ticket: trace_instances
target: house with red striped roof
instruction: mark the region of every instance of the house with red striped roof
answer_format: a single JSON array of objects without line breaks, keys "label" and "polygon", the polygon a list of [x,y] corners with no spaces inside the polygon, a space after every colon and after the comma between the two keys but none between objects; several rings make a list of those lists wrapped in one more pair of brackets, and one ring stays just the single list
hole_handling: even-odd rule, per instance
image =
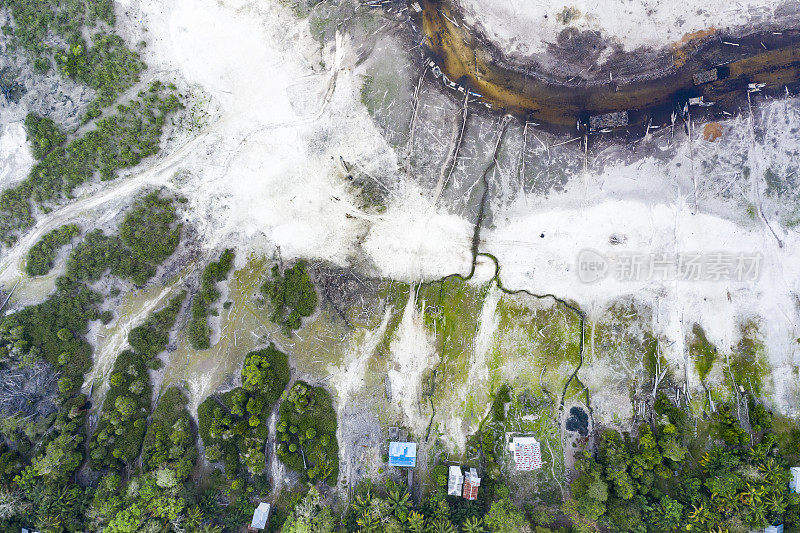
[{"label": "house with red striped roof", "polygon": [[541,450],[540,444],[536,438],[530,437],[513,437],[509,445],[509,449],[513,454],[516,469],[522,471],[531,471],[542,467]]},{"label": "house with red striped roof", "polygon": [[477,499],[478,490],[481,480],[478,476],[475,468],[471,468],[464,477],[463,488],[463,497],[468,500],[473,500]]}]

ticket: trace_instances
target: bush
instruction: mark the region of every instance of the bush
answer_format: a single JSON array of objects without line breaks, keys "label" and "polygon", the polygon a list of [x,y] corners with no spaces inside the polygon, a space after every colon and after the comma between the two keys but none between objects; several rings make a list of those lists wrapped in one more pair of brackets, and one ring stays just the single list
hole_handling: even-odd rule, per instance
[{"label": "bush", "polygon": [[199,293],[194,297],[191,308],[191,317],[188,326],[188,336],[190,343],[194,349],[210,349],[210,336],[211,332],[207,322],[209,307],[215,303],[219,297],[219,292],[215,289],[215,284],[226,279],[233,265],[234,253],[232,249],[227,249],[221,255],[218,261],[209,263],[204,270]]},{"label": "bush", "polygon": [[53,230],[46,234],[29,250],[26,260],[26,273],[30,276],[38,276],[46,274],[52,269],[54,260],[58,249],[70,242],[72,238],[79,234],[79,229],[77,225],[73,224],[68,224]]},{"label": "bush", "polygon": [[[45,72],[50,69],[50,57],[54,58],[62,75],[83,83],[96,91],[95,100],[91,103],[87,118],[97,116],[101,107],[112,104],[122,92],[137,82],[145,66],[136,53],[126,47],[119,36],[98,30],[99,21],[113,26],[115,20],[113,4],[110,0],[39,0],[34,2],[29,0],[8,0],[5,4],[11,11],[15,26],[12,36],[12,43],[20,45],[31,54],[36,71]],[[64,48],[47,44],[53,41],[52,35],[56,35],[68,45]],[[92,36],[92,47],[87,47],[83,35]]]},{"label": "bush", "polygon": [[303,261],[299,261],[293,267],[286,270],[281,274],[277,265],[272,267],[272,279],[265,282],[262,287],[262,293],[270,299],[272,311],[270,318],[271,321],[282,326],[284,332],[288,334],[292,330],[300,328],[303,317],[311,316],[316,308],[318,301],[317,293],[307,273],[306,266]]},{"label": "bush", "polygon": [[264,472],[265,464],[264,449],[268,435],[268,419],[275,401],[281,396],[289,380],[288,356],[271,346],[265,349],[254,351],[247,354],[242,372],[242,380],[245,386],[231,390],[220,396],[208,397],[198,408],[198,429],[205,446],[207,459],[213,462],[222,460],[227,476],[231,479],[238,475],[242,463],[250,476],[257,476]]},{"label": "bush", "polygon": [[271,406],[279,399],[290,379],[290,372],[287,354],[277,350],[272,344],[265,349],[253,351],[247,354],[241,374],[242,378],[243,388],[249,392],[259,394],[263,399],[263,403]]},{"label": "bush", "polygon": [[93,467],[98,468],[108,467],[114,470],[121,470],[124,465],[132,463],[139,455],[145,433],[146,419],[150,409],[151,386],[147,369],[142,356],[127,349],[118,355],[112,370],[112,379],[104,401],[100,420],[90,443],[90,456]]},{"label": "bush", "polygon": [[144,323],[132,329],[128,336],[128,340],[133,350],[149,359],[156,357],[159,353],[165,350],[169,341],[169,333],[174,326],[179,311],[187,293],[182,291],[172,298],[166,307],[148,317]]},{"label": "bush", "polygon": [[66,136],[52,119],[41,117],[33,113],[29,113],[26,117],[25,122],[25,127],[28,139],[31,144],[32,155],[35,159],[40,160],[44,158],[54,148],[62,144],[66,141]]},{"label": "bush", "polygon": [[175,471],[179,481],[185,481],[189,476],[197,458],[197,452],[191,425],[191,418],[187,409],[188,400],[181,390],[175,387],[171,387],[161,396],[151,418],[151,423],[147,430],[143,443],[142,460],[146,471],[153,471],[163,467],[168,467]]},{"label": "bush", "polygon": [[175,210],[170,199],[162,198],[156,193],[151,193],[135,202],[133,207],[127,214],[120,226],[118,235],[107,236],[99,229],[89,233],[84,240],[73,249],[67,261],[66,277],[72,280],[95,282],[108,271],[121,278],[129,279],[138,285],[143,285],[155,274],[157,266],[173,253],[179,243],[181,226],[176,223],[177,218]]},{"label": "bush", "polygon": [[[171,299],[166,307],[150,315],[143,324],[130,331],[128,341],[134,349],[122,351],[115,361],[109,381],[109,386],[98,425],[90,443],[90,454],[93,466],[97,468],[106,467],[118,470],[138,457],[145,437],[146,420],[150,407],[152,389],[148,370],[150,361],[165,348],[178,311],[185,296],[183,292]],[[168,390],[152,423],[160,422],[153,430],[145,460],[153,469],[168,462],[174,467],[182,478],[188,476],[193,460],[188,442],[194,442],[188,420],[179,422],[180,414],[174,414],[185,410],[185,399],[179,391]],[[172,439],[169,455],[169,462],[164,456],[164,438]],[[164,429],[165,420],[171,422],[169,436],[165,437],[160,431]]]},{"label": "bush", "polygon": [[66,144],[57,146],[32,167],[27,178],[14,187],[4,190],[0,196],[0,240],[10,246],[16,239],[17,233],[30,227],[34,222],[31,206],[31,201],[46,207],[69,196],[76,187],[99,176],[103,180],[113,179],[120,169],[129,168],[139,163],[143,158],[158,152],[161,134],[167,116],[182,106],[173,93],[165,90],[159,82],[153,82],[148,91],[139,93],[138,97],[123,105],[117,106],[116,113],[98,121],[95,128]]}]

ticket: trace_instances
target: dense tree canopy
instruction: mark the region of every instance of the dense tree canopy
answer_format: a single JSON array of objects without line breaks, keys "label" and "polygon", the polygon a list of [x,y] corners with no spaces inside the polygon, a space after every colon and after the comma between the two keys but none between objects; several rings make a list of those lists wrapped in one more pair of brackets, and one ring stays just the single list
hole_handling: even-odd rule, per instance
[{"label": "dense tree canopy", "polygon": [[[227,476],[232,479],[240,473],[255,476],[261,475],[266,467],[264,448],[268,436],[267,423],[274,404],[281,396],[289,381],[288,356],[271,345],[265,349],[253,351],[246,355],[241,375],[244,386],[236,388],[222,395],[208,397],[198,408],[198,420],[199,432],[206,448],[206,456],[209,461],[222,462]],[[245,472],[240,471],[243,464]]]},{"label": "dense tree canopy", "polygon": [[280,419],[277,427],[279,444],[277,448],[278,457],[289,467],[301,474],[310,481],[319,480],[334,484],[338,476],[338,445],[336,435],[337,421],[330,394],[323,387],[313,387],[299,380],[289,391],[280,407]]}]

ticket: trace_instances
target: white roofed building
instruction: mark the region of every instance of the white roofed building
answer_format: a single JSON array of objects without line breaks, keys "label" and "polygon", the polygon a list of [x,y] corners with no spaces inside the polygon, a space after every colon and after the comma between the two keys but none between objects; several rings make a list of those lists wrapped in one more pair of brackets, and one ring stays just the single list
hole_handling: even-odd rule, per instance
[{"label": "white roofed building", "polygon": [[449,466],[448,485],[448,495],[455,496],[460,496],[462,492],[462,489],[464,481],[464,477],[461,470],[460,466]]},{"label": "white roofed building", "polygon": [[248,530],[251,531],[259,531],[265,529],[266,527],[270,511],[270,504],[262,501],[254,511],[252,520]]},{"label": "white roofed building", "polygon": [[789,486],[792,491],[796,493],[800,493],[800,466],[790,467],[790,472],[791,478],[790,476]]}]

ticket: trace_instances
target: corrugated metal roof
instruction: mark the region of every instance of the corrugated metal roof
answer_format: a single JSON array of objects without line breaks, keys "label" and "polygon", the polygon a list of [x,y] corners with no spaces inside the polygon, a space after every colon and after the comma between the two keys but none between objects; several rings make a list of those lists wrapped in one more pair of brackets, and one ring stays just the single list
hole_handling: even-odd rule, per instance
[{"label": "corrugated metal roof", "polygon": [[257,529],[264,529],[266,525],[269,516],[270,508],[270,504],[265,502],[261,502],[255,510],[253,516],[250,527]]}]

